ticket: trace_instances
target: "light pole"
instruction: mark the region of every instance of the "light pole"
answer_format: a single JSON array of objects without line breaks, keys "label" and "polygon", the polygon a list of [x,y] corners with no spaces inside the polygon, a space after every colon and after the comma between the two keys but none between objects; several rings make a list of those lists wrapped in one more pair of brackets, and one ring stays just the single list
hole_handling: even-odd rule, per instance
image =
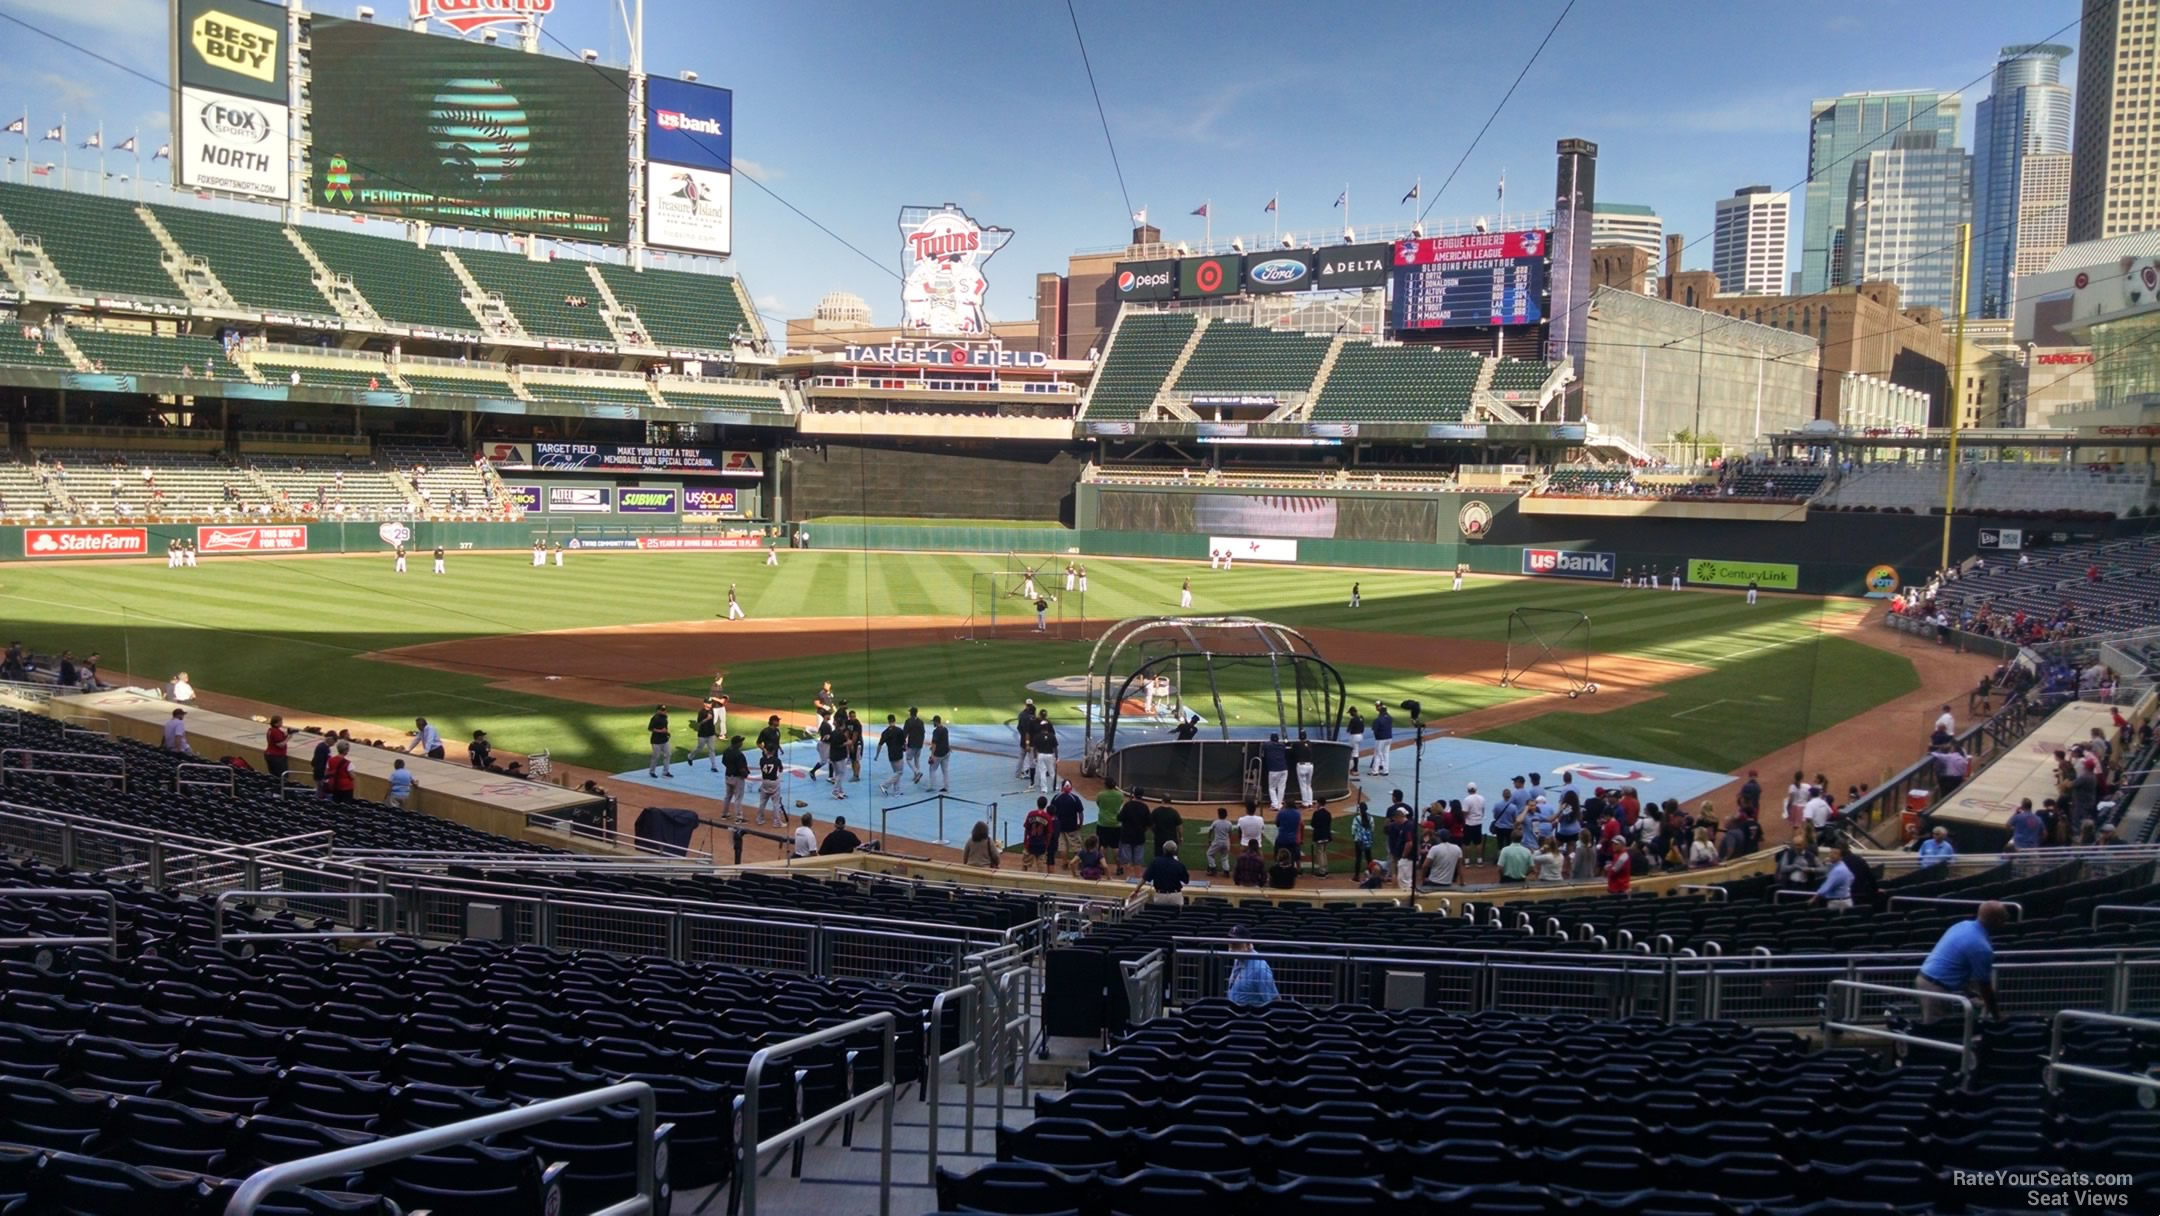
[{"label": "light pole", "polygon": [[1406,858],[1410,865],[1409,908],[1414,912],[1421,860],[1420,850],[1422,813],[1422,756],[1424,740],[1424,726],[1421,703],[1415,699],[1406,699],[1400,703],[1400,708],[1410,716],[1414,737],[1413,778],[1413,795],[1408,835],[1405,848]]}]

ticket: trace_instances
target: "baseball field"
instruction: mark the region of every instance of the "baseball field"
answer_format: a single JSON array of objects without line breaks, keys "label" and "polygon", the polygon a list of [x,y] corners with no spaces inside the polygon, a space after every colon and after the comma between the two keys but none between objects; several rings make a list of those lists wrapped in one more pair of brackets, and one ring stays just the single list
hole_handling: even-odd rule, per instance
[{"label": "baseball field", "polygon": [[[533,569],[524,553],[451,553],[446,575],[430,575],[424,554],[397,576],[388,557],[213,558],[194,570],[167,570],[161,562],[22,564],[0,569],[0,615],[8,635],[42,654],[101,652],[103,670],[154,683],[185,669],[201,691],[286,709],[302,725],[314,714],[404,730],[425,714],[454,742],[484,728],[504,751],[549,749],[558,760],[610,773],[640,763],[646,717],[656,701],[690,706],[722,672],[742,731],[748,711],[799,714],[826,679],[868,719],[915,704],[963,725],[1009,721],[1032,681],[1083,674],[1089,651],[1067,602],[1072,641],[1008,632],[994,641],[961,641],[973,575],[1000,568],[992,556],[787,551],[774,569],[757,554],[574,552],[562,568]],[[1252,613],[1306,630],[1345,677],[1352,703],[1417,697],[1441,726],[1463,736],[1731,771],[1917,689],[1920,680],[1905,656],[1849,638],[1867,611],[1866,602],[1767,596],[1751,607],[1738,592],[1646,590],[1562,579],[1475,577],[1458,593],[1435,574],[1250,565],[1219,572],[1194,563],[1089,560],[1088,621],[1177,612],[1180,580],[1192,578],[1195,613]],[[1510,612],[1521,606],[1581,611],[1591,618],[1592,675],[1602,691],[1579,700],[1498,685]],[[736,585],[749,620],[723,620],[728,585]],[[1061,595],[1061,557],[1045,569],[1044,591]],[[1352,582],[1362,584],[1362,607],[1347,607]]]}]

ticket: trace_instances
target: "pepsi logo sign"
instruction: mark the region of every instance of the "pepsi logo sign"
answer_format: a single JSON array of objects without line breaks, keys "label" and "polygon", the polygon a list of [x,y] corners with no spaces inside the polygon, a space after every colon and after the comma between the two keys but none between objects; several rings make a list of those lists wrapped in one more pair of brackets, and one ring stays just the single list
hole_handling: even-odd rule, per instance
[{"label": "pepsi logo sign", "polygon": [[1117,279],[1118,291],[1122,294],[1127,294],[1135,290],[1146,288],[1166,288],[1172,283],[1172,271],[1166,267],[1158,272],[1140,274],[1129,270],[1120,272]]},{"label": "pepsi logo sign", "polygon": [[1283,285],[1295,283],[1307,277],[1309,269],[1304,262],[1294,259],[1271,259],[1251,267],[1248,271],[1248,278],[1254,283],[1268,285]]}]

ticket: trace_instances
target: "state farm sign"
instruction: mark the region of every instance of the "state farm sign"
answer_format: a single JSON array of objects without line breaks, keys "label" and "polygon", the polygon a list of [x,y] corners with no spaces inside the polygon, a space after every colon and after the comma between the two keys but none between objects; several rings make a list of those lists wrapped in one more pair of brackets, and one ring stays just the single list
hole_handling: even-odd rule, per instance
[{"label": "state farm sign", "polygon": [[27,528],[23,530],[23,551],[27,558],[55,558],[121,556],[145,556],[149,551],[146,528],[75,527],[71,528]]},{"label": "state farm sign", "polygon": [[197,549],[204,553],[260,552],[298,552],[308,550],[307,528],[303,525],[286,526],[197,527]]}]

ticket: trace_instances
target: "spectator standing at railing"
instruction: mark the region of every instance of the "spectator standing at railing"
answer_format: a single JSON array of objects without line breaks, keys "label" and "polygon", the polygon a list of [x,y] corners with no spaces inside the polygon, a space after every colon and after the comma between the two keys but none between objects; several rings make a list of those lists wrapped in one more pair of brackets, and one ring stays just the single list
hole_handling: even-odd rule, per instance
[{"label": "spectator standing at railing", "polygon": [[1834,909],[1851,909],[1854,905],[1853,893],[1854,883],[1853,872],[1842,844],[1832,844],[1830,848],[1831,866],[1810,901],[1810,906],[1822,905]]},{"label": "spectator standing at railing", "polygon": [[264,755],[266,771],[282,785],[283,778],[289,767],[288,733],[285,729],[281,715],[273,715],[269,720],[265,735]]},{"label": "spectator standing at railing", "polygon": [[334,802],[351,803],[355,798],[355,779],[349,755],[351,745],[349,741],[341,739],[329,759],[326,770],[326,778],[330,799]]},{"label": "spectator standing at railing", "polygon": [[1970,770],[1970,757],[1966,755],[1953,743],[1939,748],[1933,753],[1937,772],[1938,798],[1946,798],[1963,784]]},{"label": "spectator standing at railing", "polygon": [[2034,810],[2030,797],[2021,799],[2019,807],[2011,816],[2008,823],[2012,842],[2019,850],[2037,849],[2041,846],[2045,830],[2044,821]]},{"label": "spectator standing at railing", "polygon": [[1947,865],[1955,855],[1955,850],[1948,838],[1948,832],[1945,827],[1935,826],[1928,838],[1918,845],[1919,867],[1924,868]]},{"label": "spectator standing at railing", "polygon": [[1118,831],[1118,875],[1124,878],[1127,869],[1139,870],[1147,864],[1150,856],[1149,837],[1152,830],[1152,808],[1147,804],[1145,790],[1135,788],[1130,798],[1122,801],[1116,815]]},{"label": "spectator standing at railing", "polygon": [[162,730],[162,748],[167,752],[185,756],[191,754],[187,738],[185,722],[185,709],[175,708]]},{"label": "spectator standing at railing", "polygon": [[[1940,937],[1915,977],[1915,987],[1923,992],[1963,996],[1969,991],[1977,995],[1987,1016],[1998,1020],[2001,1016],[1992,976],[1994,953],[1991,936],[2010,922],[2008,910],[2000,901],[1983,902],[1973,919],[1955,923]],[[1922,1000],[1922,1022],[1930,1024],[1951,1018],[1954,1007],[1946,1001]]]}]

